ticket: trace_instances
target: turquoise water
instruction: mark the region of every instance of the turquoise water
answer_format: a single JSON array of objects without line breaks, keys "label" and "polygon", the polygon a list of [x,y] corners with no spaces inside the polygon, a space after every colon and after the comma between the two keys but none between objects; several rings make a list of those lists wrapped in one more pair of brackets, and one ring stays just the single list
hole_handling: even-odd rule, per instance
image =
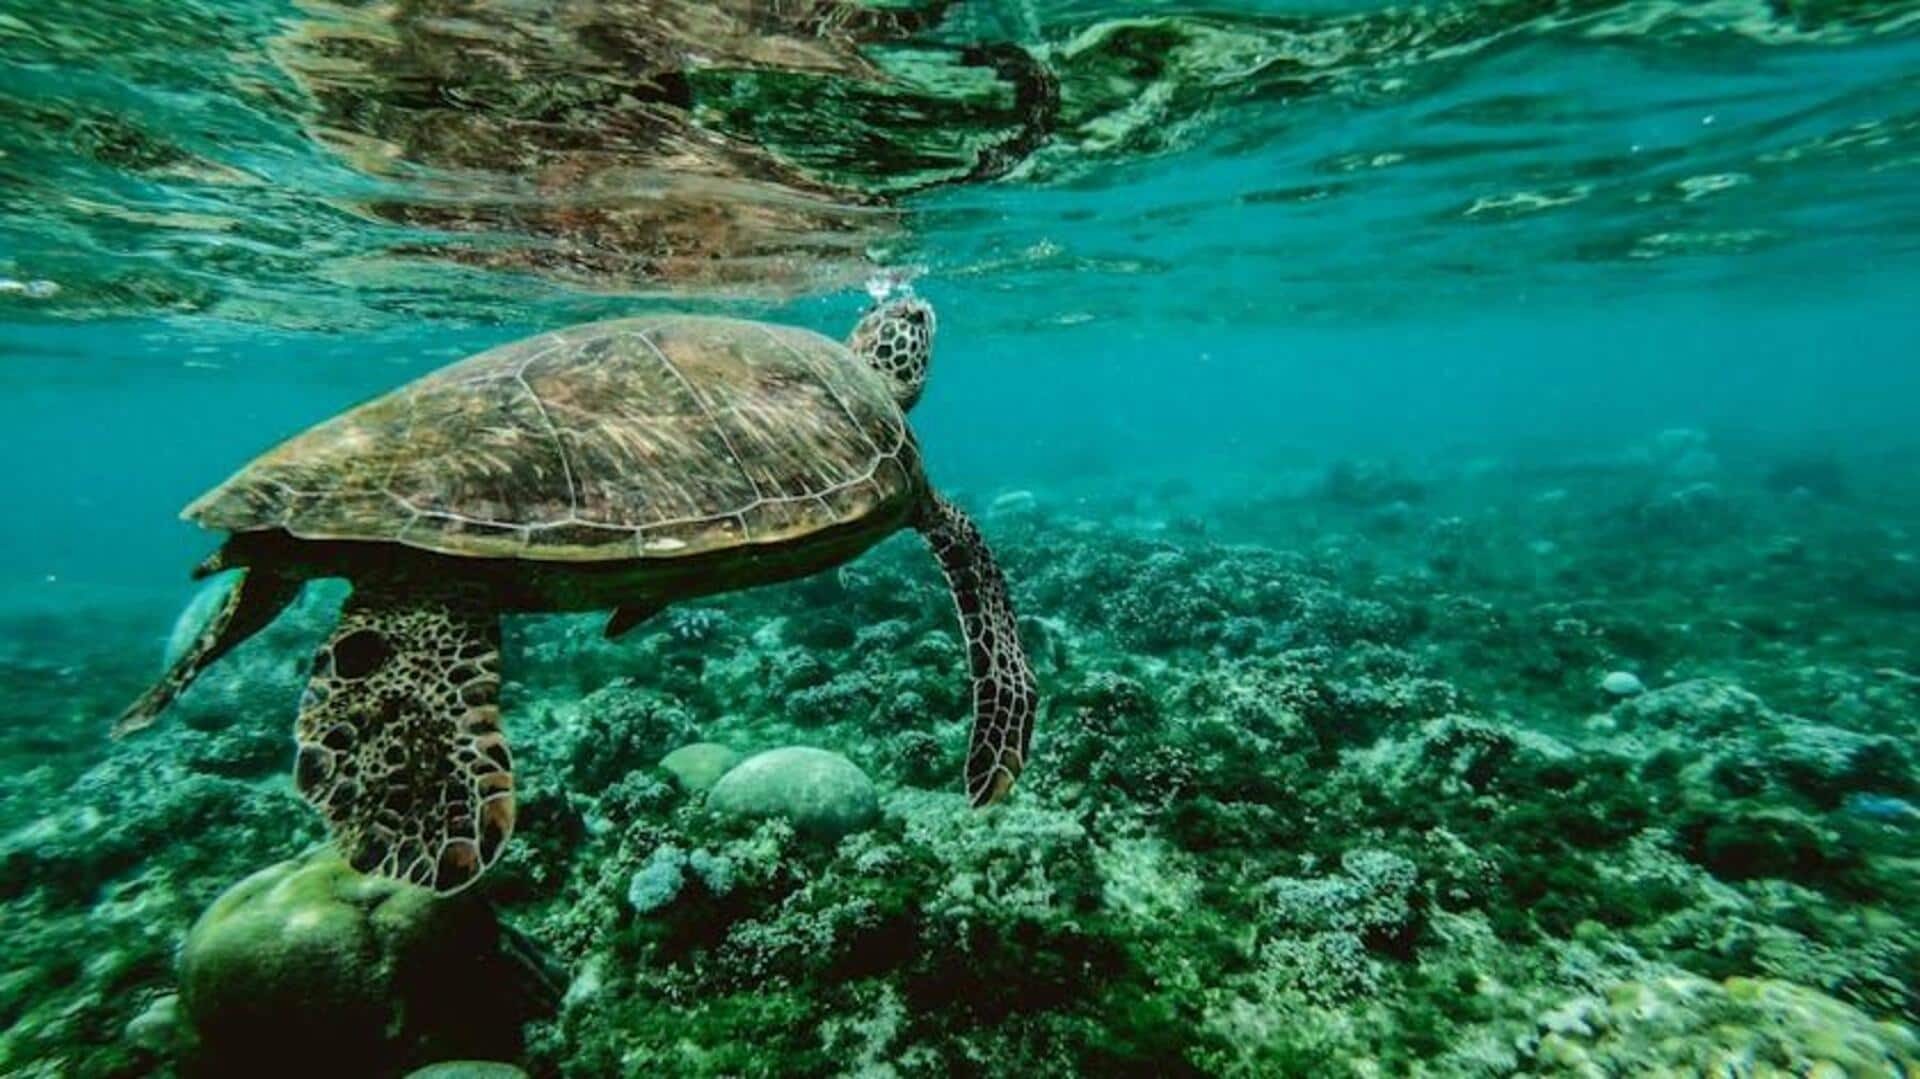
[{"label": "turquoise water", "polygon": [[[1920,669],[1920,367],[1920,7],[1904,3],[1006,4],[0,3],[0,425],[8,528],[0,531],[0,719],[12,781],[0,805],[0,1073],[30,1075],[256,1074],[275,1065],[394,1076],[442,1059],[507,1061],[531,1074],[1911,1075],[1920,1070]],[[819,578],[682,602],[613,643],[592,616],[509,617],[501,699],[520,812],[501,864],[453,900],[356,877],[291,779],[294,715],[342,593],[323,585],[200,680],[152,730],[109,742],[112,719],[149,684],[216,537],[177,518],[181,507],[278,441],[467,354],[599,318],[686,311],[761,319],[843,338],[885,284],[906,282],[940,312],[929,389],[911,414],[932,482],[975,516],[1007,579],[1042,701],[1026,770],[1004,804],[966,809],[967,664],[936,563],[904,535]],[[852,833],[822,837],[793,812],[738,813],[659,761],[690,743],[832,750],[860,773]],[[486,980],[487,1008],[435,1007]]]}]

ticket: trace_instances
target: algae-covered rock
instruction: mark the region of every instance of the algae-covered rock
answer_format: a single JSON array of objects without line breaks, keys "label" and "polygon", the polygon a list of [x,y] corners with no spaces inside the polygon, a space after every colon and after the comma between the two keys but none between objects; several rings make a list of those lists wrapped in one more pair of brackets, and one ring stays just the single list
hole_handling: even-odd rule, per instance
[{"label": "algae-covered rock", "polygon": [[577,702],[566,706],[553,740],[564,760],[563,772],[571,790],[597,794],[631,772],[645,769],[665,747],[680,744],[697,735],[692,718],[678,698],[620,679],[601,687]]},{"label": "algae-covered rock", "polygon": [[1613,716],[1624,728],[1645,727],[1709,733],[1719,733],[1749,730],[1768,713],[1764,703],[1755,695],[1736,685],[1709,679],[1694,679],[1628,698],[1613,710]]},{"label": "algae-covered rock", "polygon": [[1907,793],[1920,791],[1920,769],[1916,769],[1914,754],[1900,739],[1783,717],[1757,736],[1759,770],[1782,786],[1822,807],[1835,807],[1857,792]]},{"label": "algae-covered rock", "polygon": [[405,1079],[527,1079],[527,1072],[511,1064],[493,1061],[473,1060],[460,1060],[435,1063],[408,1073]]},{"label": "algae-covered rock", "polygon": [[798,832],[832,840],[870,826],[880,814],[872,781],[855,765],[839,753],[808,747],[787,747],[755,754],[725,774],[709,793],[708,805],[726,815],[754,818],[786,818]]},{"label": "algae-covered rock", "polygon": [[1342,859],[1343,874],[1309,879],[1281,877],[1266,882],[1266,908],[1275,926],[1300,933],[1335,931],[1363,934],[1390,934],[1399,932],[1414,917],[1410,904],[1418,878],[1414,863],[1388,851],[1360,849],[1347,852]]},{"label": "algae-covered rock", "polygon": [[270,866],[233,886],[208,908],[188,934],[180,959],[181,1007],[198,1044],[193,1071],[206,1074],[279,1073],[294,1051],[305,1064],[343,1074],[373,1074],[425,1060],[464,1056],[513,1056],[517,1052],[518,1028],[527,1011],[513,968],[500,951],[500,929],[489,908],[471,896],[442,901],[426,889],[358,874],[330,853]]},{"label": "algae-covered rock", "polygon": [[680,747],[667,754],[659,763],[661,768],[671,774],[679,787],[690,793],[704,793],[711,790],[720,779],[740,761],[740,754],[725,745],[711,742],[700,742]]},{"label": "algae-covered rock", "polygon": [[1613,984],[1599,995],[1576,998],[1540,1017],[1533,1072],[1549,1074],[1605,1075],[1838,1075],[1894,1079],[1920,1069],[1920,1039],[1896,1024],[1878,1022],[1854,1008],[1811,988],[1771,979],[1732,978],[1723,983],[1678,973],[1659,978]]},{"label": "algae-covered rock", "polygon": [[178,1039],[180,1020],[179,997],[175,994],[165,994],[155,999],[126,1025],[124,1036],[129,1043],[152,1052],[163,1052],[173,1047]]}]

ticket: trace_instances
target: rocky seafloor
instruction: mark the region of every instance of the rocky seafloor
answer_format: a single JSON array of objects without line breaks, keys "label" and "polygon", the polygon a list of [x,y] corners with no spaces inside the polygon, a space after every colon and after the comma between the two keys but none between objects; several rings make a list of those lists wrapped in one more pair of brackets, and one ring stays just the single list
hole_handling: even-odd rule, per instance
[{"label": "rocky seafloor", "polygon": [[[532,1075],[1694,1075],[1905,1076],[1920,1072],[1920,489],[1911,460],[1846,461],[1714,448],[1695,432],[1668,432],[1636,448],[1554,463],[1501,459],[1336,464],[1308,481],[1205,488],[1178,482],[965,493],[1008,571],[1046,700],[1029,769],[1008,803],[976,813],[958,792],[967,686],[945,587],[915,539],[901,536],[833,575],[673,609],[615,644],[588,618],[510,622],[506,706],[522,800],[515,844],[479,887],[450,900],[359,878],[331,858],[289,779],[291,719],[310,652],[338,595],[324,590],[216,669],[155,730],[109,745],[105,725],[157,664],[151,624],[103,611],[0,626],[7,776],[0,799],[0,1073],[33,1076],[280,1074],[397,1075],[443,1060],[505,1061]],[[799,804],[778,768],[825,769],[834,785]],[[728,772],[736,757],[793,745],[831,751],[760,762],[761,776]]]}]

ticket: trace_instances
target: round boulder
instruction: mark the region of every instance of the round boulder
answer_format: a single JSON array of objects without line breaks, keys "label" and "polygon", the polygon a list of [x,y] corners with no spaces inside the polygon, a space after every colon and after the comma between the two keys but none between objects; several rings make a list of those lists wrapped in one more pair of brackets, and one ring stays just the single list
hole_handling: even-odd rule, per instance
[{"label": "round boulder", "polygon": [[710,791],[728,771],[740,762],[740,755],[726,746],[710,742],[699,742],[680,747],[667,754],[659,763],[660,767],[671,775],[678,786],[687,793],[702,793]]},{"label": "round boulder", "polygon": [[528,1079],[526,1072],[517,1066],[503,1062],[470,1061],[450,1061],[433,1064],[409,1073],[404,1079]]},{"label": "round boulder", "polygon": [[708,805],[722,814],[752,818],[785,818],[800,833],[831,840],[871,826],[880,816],[875,787],[861,769],[841,754],[810,747],[786,747],[753,755],[726,773],[709,793]]},{"label": "round boulder", "polygon": [[1639,677],[1629,671],[1614,671],[1607,674],[1599,684],[1603,693],[1616,698],[1624,698],[1637,696],[1645,692],[1645,686]]},{"label": "round boulder", "polygon": [[331,852],[271,866],[235,884],[206,910],[187,935],[180,957],[181,1009],[198,1047],[188,1074],[278,1074],[292,1060],[332,1074],[380,1074],[440,1058],[517,1056],[519,1027],[531,1010],[514,987],[521,980],[500,946],[501,931],[489,908],[471,896],[442,900],[426,889],[358,874]]}]

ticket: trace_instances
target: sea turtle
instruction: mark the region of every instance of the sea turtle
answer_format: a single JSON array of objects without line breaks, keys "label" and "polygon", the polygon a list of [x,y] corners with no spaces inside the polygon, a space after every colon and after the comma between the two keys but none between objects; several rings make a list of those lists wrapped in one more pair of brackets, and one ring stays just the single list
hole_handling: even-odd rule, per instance
[{"label": "sea turtle", "polygon": [[147,726],[204,668],[275,618],[313,577],[346,577],[353,587],[336,627],[316,653],[297,722],[296,782],[354,868],[452,892],[471,884],[498,856],[514,825],[513,777],[498,714],[500,613],[613,608],[605,633],[616,637],[676,600],[810,575],[848,561],[903,526],[917,529],[932,547],[957,603],[972,679],[974,724],[963,775],[972,803],[985,806],[1007,793],[1026,759],[1037,695],[1001,573],[970,518],[930,488],[905,413],[921,396],[936,323],[932,307],[912,295],[873,306],[844,345],[800,328],[713,317],[654,316],[601,322],[549,332],[473,355],[318,425],[265,453],[183,510],[184,518],[231,534],[194,575],[238,569],[238,582],[188,649],[116,725],[116,734]]}]

